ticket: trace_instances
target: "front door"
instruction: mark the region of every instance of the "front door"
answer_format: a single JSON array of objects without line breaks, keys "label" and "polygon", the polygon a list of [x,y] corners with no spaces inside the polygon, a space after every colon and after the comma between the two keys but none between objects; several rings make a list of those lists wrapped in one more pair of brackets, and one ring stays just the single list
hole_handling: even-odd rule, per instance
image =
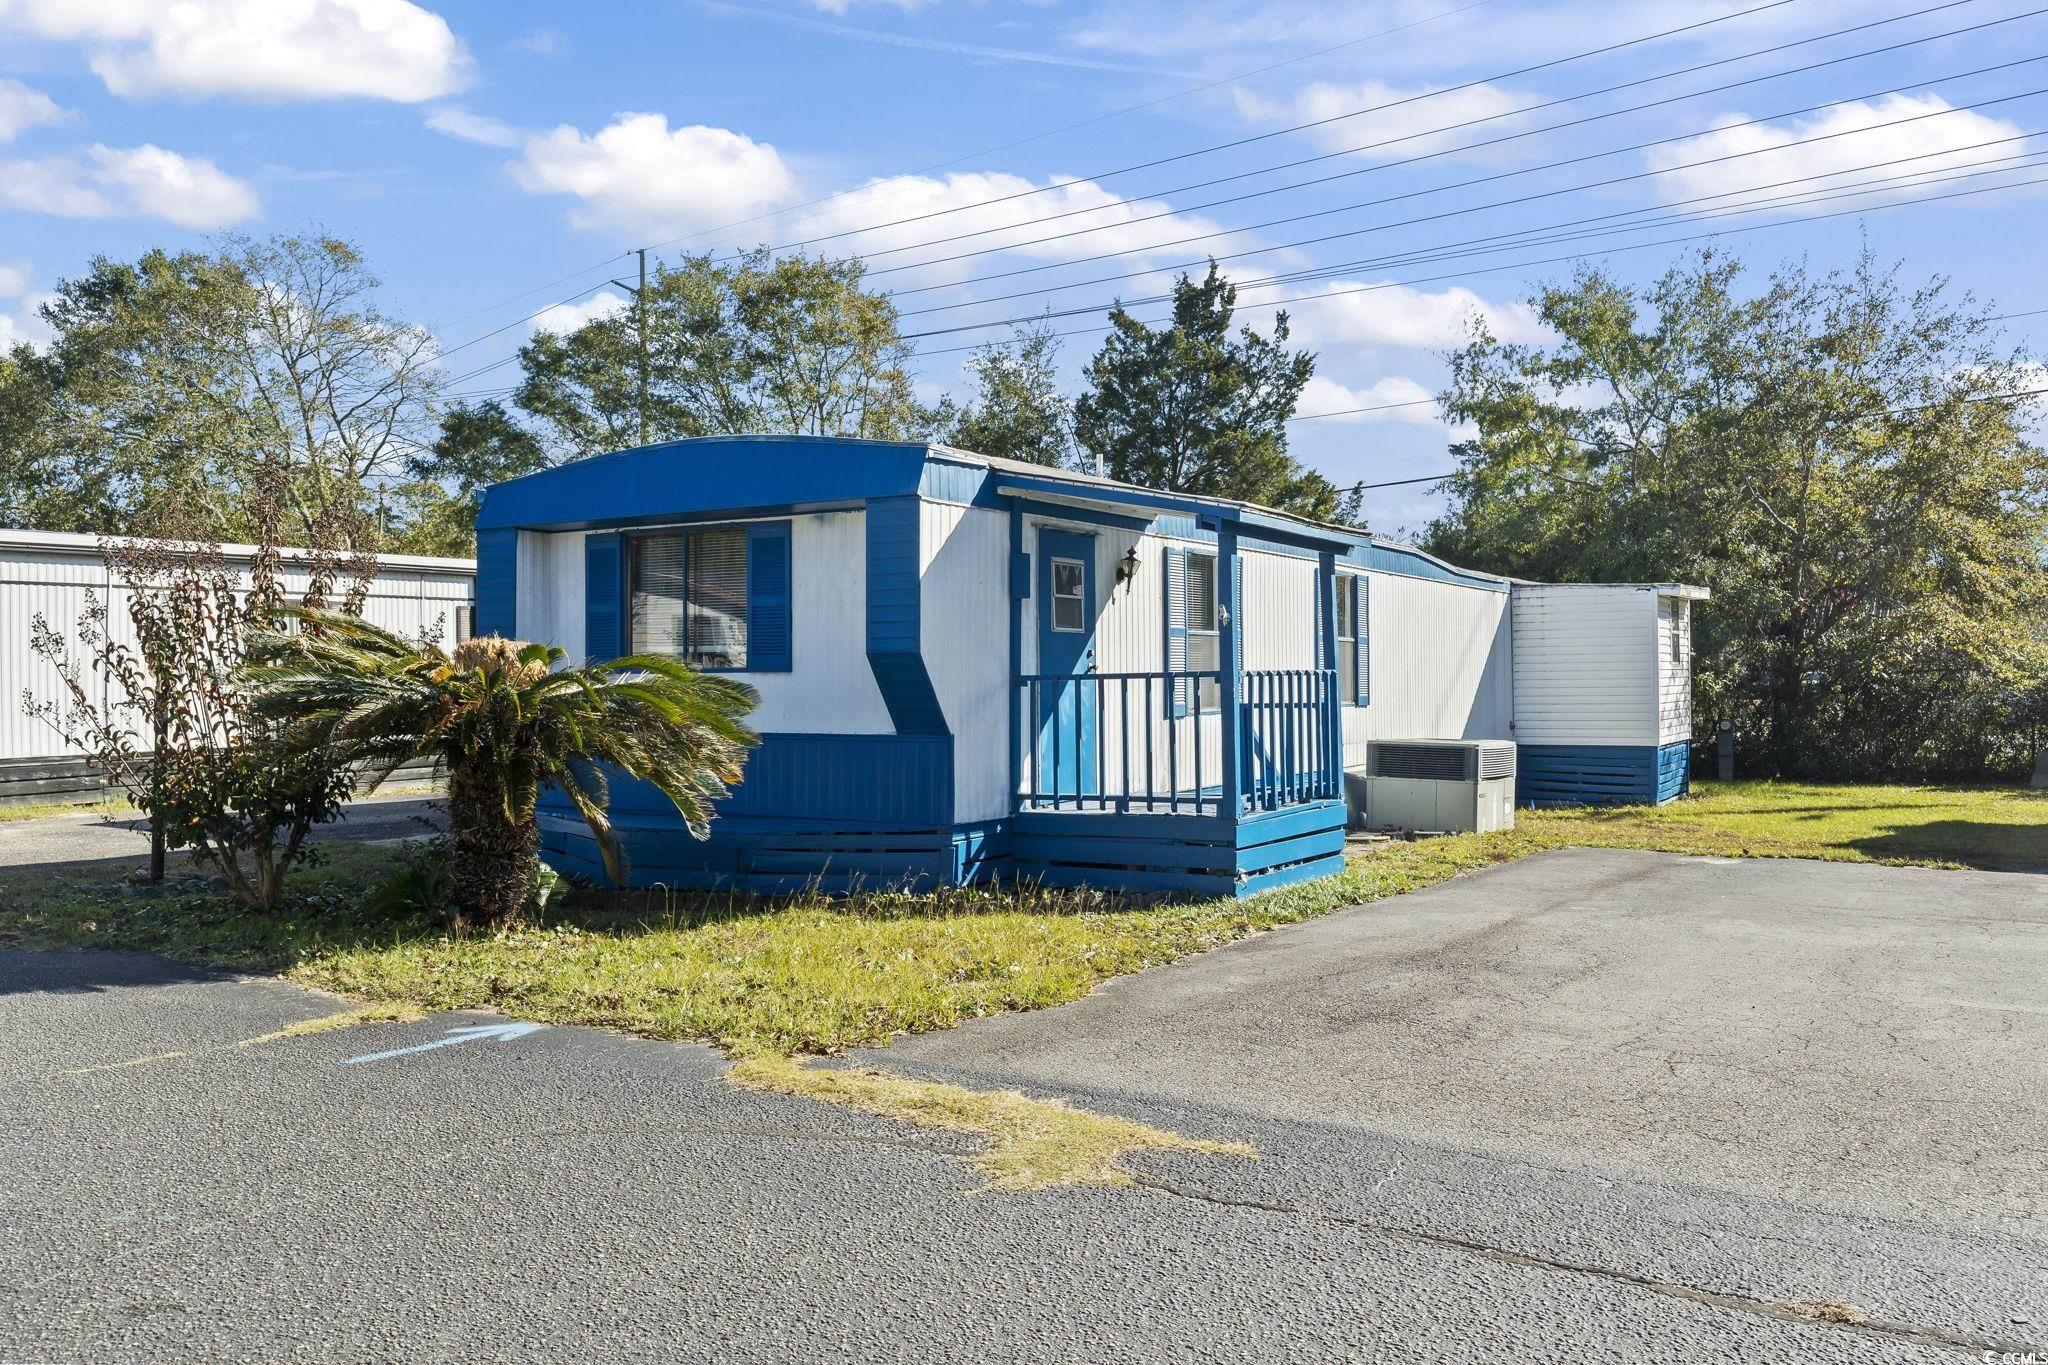
[{"label": "front door", "polygon": [[1066,796],[1095,795],[1099,790],[1096,687],[1092,678],[1095,662],[1095,537],[1073,532],[1041,529],[1038,539],[1038,673],[1046,679],[1038,687],[1038,790],[1041,795]]}]

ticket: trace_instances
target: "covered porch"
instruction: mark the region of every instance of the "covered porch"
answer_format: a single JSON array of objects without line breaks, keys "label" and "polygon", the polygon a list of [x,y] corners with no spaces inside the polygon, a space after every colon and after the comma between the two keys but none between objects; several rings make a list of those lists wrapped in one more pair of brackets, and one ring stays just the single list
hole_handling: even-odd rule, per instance
[{"label": "covered porch", "polygon": [[1345,834],[1339,671],[1339,534],[1248,507],[1105,486],[1078,496],[1071,482],[1047,490],[1013,478],[1002,489],[1012,506],[1012,857],[1018,874],[1054,884],[1113,886],[1126,890],[1246,894],[1340,870]]}]

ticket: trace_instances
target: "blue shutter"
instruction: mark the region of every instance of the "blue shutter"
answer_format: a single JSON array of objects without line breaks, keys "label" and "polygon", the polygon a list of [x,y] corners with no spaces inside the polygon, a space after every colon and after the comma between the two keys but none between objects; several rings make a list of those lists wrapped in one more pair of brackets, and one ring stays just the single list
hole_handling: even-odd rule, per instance
[{"label": "blue shutter", "polygon": [[585,539],[585,655],[589,662],[605,662],[625,653],[624,628],[624,537],[619,532],[589,534]]},{"label": "blue shutter", "polygon": [[[1186,550],[1170,546],[1165,549],[1165,570],[1163,575],[1166,671],[1170,674],[1184,673],[1188,666],[1188,612]],[[1189,712],[1188,684],[1182,680],[1170,682],[1167,691],[1167,712],[1170,718],[1184,718]]]},{"label": "blue shutter", "polygon": [[[473,585],[473,634],[480,636],[496,635],[510,638],[516,634],[517,556],[519,532],[515,529],[485,529],[477,534],[476,576]],[[446,638],[449,648],[459,642],[451,631],[455,623],[449,621],[450,633]]]},{"label": "blue shutter", "polygon": [[792,596],[791,523],[787,522],[755,524],[748,529],[748,671],[788,672],[792,670]]},{"label": "blue shutter", "polygon": [[1370,632],[1370,579],[1361,573],[1351,579],[1355,596],[1354,625],[1356,632],[1355,669],[1355,700],[1358,705],[1368,705],[1370,700],[1369,636]]}]

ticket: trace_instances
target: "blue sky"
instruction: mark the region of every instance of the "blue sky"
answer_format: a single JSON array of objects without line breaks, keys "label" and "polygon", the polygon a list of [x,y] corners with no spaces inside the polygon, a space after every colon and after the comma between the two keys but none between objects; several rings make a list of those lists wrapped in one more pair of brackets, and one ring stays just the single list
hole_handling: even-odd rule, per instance
[{"label": "blue sky", "polygon": [[[0,0],[0,341],[39,338],[36,297],[93,257],[320,225],[361,244],[386,282],[390,310],[437,329],[455,394],[502,390],[529,312],[556,324],[616,302],[617,252],[799,243],[866,254],[922,339],[918,375],[928,394],[959,386],[960,348],[1005,334],[983,324],[1054,308],[1071,378],[1097,342],[1103,303],[1161,293],[1173,267],[1217,252],[1240,281],[1319,272],[1243,292],[1247,319],[1261,324],[1288,298],[1298,340],[1322,356],[1305,414],[1404,402],[1429,394],[1473,311],[1509,338],[1542,339],[1521,298],[1583,252],[1631,279],[1655,274],[1707,231],[1761,270],[1788,256],[1846,265],[1864,240],[1917,277],[1941,272],[2006,313],[2048,308],[2040,249],[2048,94],[2048,24],[2025,0],[1896,1],[1791,0],[1625,6],[1514,0],[1043,0],[702,0],[578,7],[412,0]],[[1444,471],[1447,433],[1426,404],[1295,424],[1295,453],[1341,484]],[[1415,527],[1438,505],[1429,489],[1394,488],[1367,504],[1376,527]],[[2047,314],[2006,323],[2022,345],[2042,336]]]}]

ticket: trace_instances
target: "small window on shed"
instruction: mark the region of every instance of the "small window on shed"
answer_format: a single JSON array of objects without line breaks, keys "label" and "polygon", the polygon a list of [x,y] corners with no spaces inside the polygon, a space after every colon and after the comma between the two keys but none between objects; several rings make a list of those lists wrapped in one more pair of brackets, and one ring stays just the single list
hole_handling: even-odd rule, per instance
[{"label": "small window on shed", "polygon": [[1671,602],[1671,627],[1669,647],[1669,660],[1674,663],[1681,663],[1684,659],[1684,645],[1689,623],[1688,602],[1681,599]]},{"label": "small window on shed", "polygon": [[450,642],[450,646],[458,645],[471,638],[473,629],[472,622],[472,608],[467,605],[457,605],[454,610],[453,637]]}]

